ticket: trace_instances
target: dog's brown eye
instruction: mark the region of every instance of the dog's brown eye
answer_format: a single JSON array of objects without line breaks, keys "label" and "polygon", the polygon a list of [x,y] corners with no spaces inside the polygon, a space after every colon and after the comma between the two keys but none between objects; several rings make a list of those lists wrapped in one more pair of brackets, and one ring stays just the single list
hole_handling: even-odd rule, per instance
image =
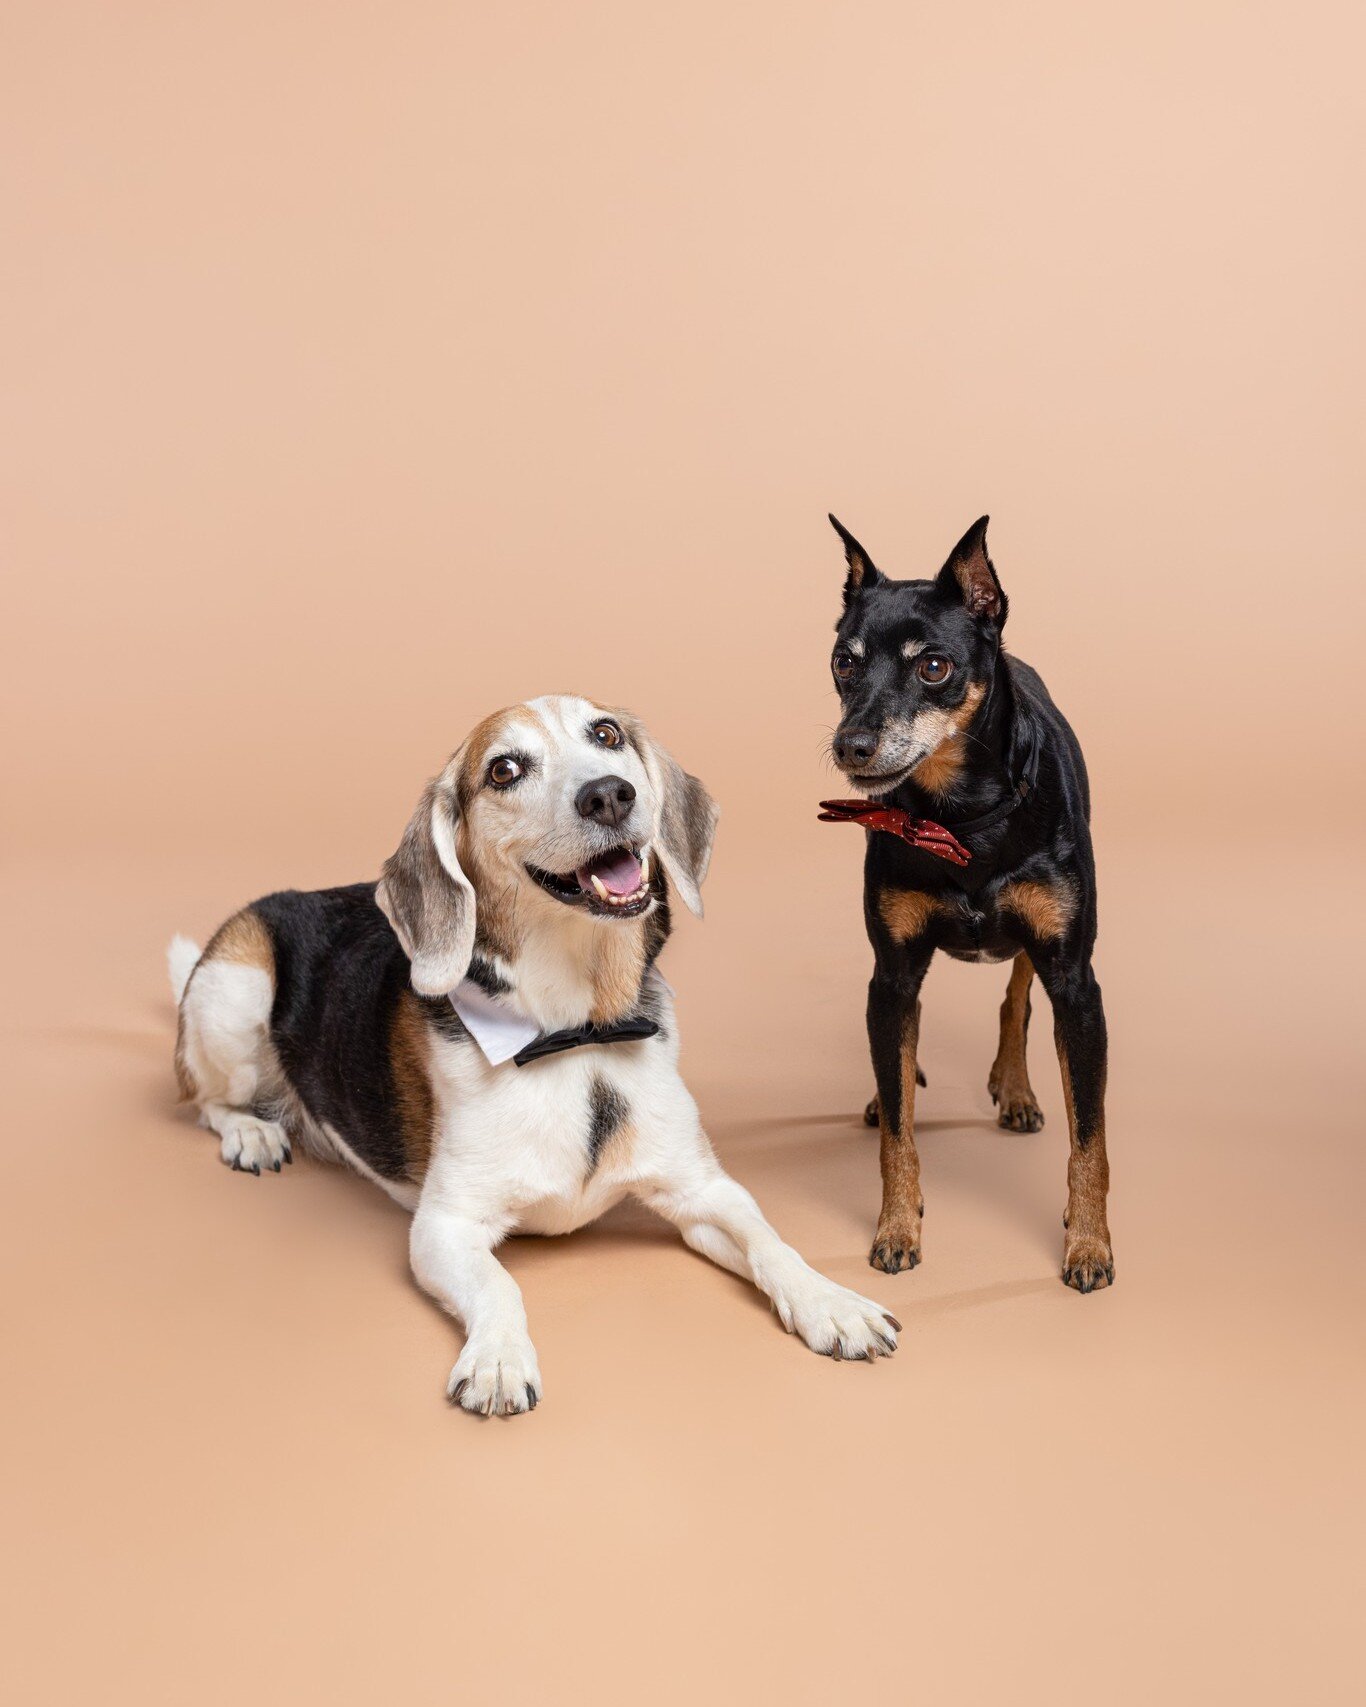
[{"label": "dog's brown eye", "polygon": [[523,768],[516,760],[506,757],[499,757],[490,764],[488,775],[489,783],[498,788],[505,788],[523,775]]},{"label": "dog's brown eye", "polygon": [[854,655],[846,649],[840,648],[835,651],[832,660],[832,669],[837,680],[846,681],[853,675],[856,665],[856,661]]},{"label": "dog's brown eye", "polygon": [[591,732],[594,740],[600,745],[607,748],[615,748],[623,744],[624,737],[620,728],[615,724],[604,719],[594,725]]},{"label": "dog's brown eye", "polygon": [[920,680],[927,685],[939,685],[947,681],[953,672],[954,666],[951,660],[941,655],[931,653],[924,655],[917,660],[916,672]]}]

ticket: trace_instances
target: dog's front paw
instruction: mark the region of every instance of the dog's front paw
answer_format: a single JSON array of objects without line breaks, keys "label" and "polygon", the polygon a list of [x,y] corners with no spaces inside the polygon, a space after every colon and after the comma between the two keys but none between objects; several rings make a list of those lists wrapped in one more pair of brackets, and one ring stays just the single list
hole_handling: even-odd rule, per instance
[{"label": "dog's front paw", "polygon": [[1112,1251],[1108,1239],[1088,1234],[1069,1235],[1066,1245],[1062,1276],[1065,1283],[1084,1294],[1112,1285],[1114,1280],[1114,1264]]},{"label": "dog's front paw", "polygon": [[447,1398],[467,1411],[488,1416],[517,1414],[534,1409],[542,1394],[542,1382],[535,1351],[529,1339],[522,1337],[495,1340],[469,1340],[452,1371],[447,1386]]},{"label": "dog's front paw", "polygon": [[921,1262],[921,1227],[922,1205],[915,1219],[909,1222],[899,1219],[880,1222],[869,1257],[870,1266],[889,1274],[896,1274],[904,1269],[910,1271]]},{"label": "dog's front paw", "polygon": [[264,1167],[278,1173],[283,1162],[292,1162],[292,1150],[284,1127],[275,1122],[267,1121],[246,1113],[232,1113],[224,1118],[220,1126],[220,1155],[223,1162],[235,1170],[259,1175]]},{"label": "dog's front paw", "polygon": [[812,1350],[836,1359],[871,1360],[894,1353],[901,1324],[876,1303],[813,1273],[808,1284],[778,1292],[772,1302],[787,1331],[797,1333]]}]

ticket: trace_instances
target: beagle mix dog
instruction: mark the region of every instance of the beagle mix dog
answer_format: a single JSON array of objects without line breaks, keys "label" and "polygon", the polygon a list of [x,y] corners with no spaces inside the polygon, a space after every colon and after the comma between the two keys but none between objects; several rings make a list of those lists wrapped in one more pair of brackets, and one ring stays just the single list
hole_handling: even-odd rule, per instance
[{"label": "beagle mix dog", "polygon": [[672,894],[698,914],[718,813],[712,798],[630,716],[573,696],[554,696],[503,710],[478,725],[425,792],[379,883],[267,896],[226,921],[203,952],[181,937],[169,949],[180,1018],[176,1066],[182,1092],[218,1136],[223,1162],[256,1175],[290,1161],[294,1142],[353,1167],[413,1212],[410,1259],[417,1282],[463,1324],[467,1339],[449,1378],[447,1396],[471,1413],[518,1414],[536,1406],[543,1383],[518,1287],[493,1253],[509,1233],[567,1234],[633,1194],[674,1224],[690,1247],[762,1289],[787,1330],[832,1358],[872,1359],[895,1350],[899,1325],[877,1305],[815,1273],[770,1227],[750,1194],[720,1168],[680,1075],[672,993],[654,965],[669,933]]}]

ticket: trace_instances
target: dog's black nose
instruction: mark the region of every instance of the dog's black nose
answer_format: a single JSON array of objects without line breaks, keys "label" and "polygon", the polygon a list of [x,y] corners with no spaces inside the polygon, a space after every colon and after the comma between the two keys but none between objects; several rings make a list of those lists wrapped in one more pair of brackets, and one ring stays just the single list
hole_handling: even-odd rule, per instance
[{"label": "dog's black nose", "polygon": [[843,766],[864,767],[873,759],[879,745],[879,737],[871,732],[859,729],[852,729],[838,732],[832,745],[837,762]]},{"label": "dog's black nose", "polygon": [[576,798],[577,810],[581,816],[608,826],[620,825],[630,815],[636,798],[636,790],[628,780],[616,776],[605,776],[589,782],[580,789]]}]

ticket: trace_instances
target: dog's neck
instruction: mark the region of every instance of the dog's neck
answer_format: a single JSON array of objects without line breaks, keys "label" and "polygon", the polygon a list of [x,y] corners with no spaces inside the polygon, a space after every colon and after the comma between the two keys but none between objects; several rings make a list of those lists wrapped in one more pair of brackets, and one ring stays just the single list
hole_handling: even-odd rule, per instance
[{"label": "dog's neck", "polygon": [[481,906],[471,975],[491,993],[505,1000],[547,1031],[572,1028],[585,1024],[610,1025],[636,1012],[640,1005],[642,984],[657,947],[658,929],[651,931],[651,918],[606,922],[539,897],[530,897],[502,909],[486,926]]}]

